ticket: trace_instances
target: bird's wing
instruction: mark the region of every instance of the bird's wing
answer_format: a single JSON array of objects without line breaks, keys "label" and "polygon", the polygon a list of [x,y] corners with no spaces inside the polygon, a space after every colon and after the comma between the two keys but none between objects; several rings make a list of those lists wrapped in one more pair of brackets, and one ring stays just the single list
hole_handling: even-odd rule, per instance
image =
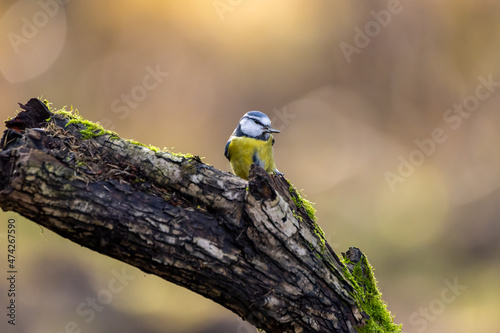
[{"label": "bird's wing", "polygon": [[231,142],[231,140],[229,140],[226,145],[225,147],[224,154],[227,159],[230,160],[229,147],[229,146]]}]

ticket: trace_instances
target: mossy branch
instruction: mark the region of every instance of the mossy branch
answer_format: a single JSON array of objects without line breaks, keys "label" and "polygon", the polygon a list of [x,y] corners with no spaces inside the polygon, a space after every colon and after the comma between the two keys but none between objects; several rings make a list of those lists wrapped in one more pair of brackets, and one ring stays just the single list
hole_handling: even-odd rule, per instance
[{"label": "mossy branch", "polygon": [[178,284],[217,302],[266,332],[400,332],[401,327],[396,325],[381,298],[370,266],[359,250],[358,257],[348,255],[341,261],[328,244],[314,216],[314,209],[283,176],[270,176],[261,168],[252,166],[249,182],[204,164],[198,156],[177,154],[121,138],[116,134],[84,119],[75,112],[52,109],[37,99],[31,99],[14,119],[7,121],[0,152],[0,208],[14,211],[72,241]]}]

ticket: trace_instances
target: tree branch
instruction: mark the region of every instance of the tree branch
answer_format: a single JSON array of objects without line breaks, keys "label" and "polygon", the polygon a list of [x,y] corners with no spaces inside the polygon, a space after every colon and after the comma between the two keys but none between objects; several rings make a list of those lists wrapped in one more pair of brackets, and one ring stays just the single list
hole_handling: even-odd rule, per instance
[{"label": "tree branch", "polygon": [[[39,100],[31,99],[15,119],[7,121],[0,154],[0,208],[14,211],[76,243],[134,266],[191,290],[217,302],[266,332],[352,332],[361,331],[400,332],[380,297],[368,263],[360,251],[352,248],[342,261],[334,253],[301,197],[282,176],[271,176],[259,167],[252,167],[249,182],[205,164],[196,156],[174,154],[119,138],[117,135],[64,110],[53,112]],[[362,274],[355,274],[360,265]]]}]

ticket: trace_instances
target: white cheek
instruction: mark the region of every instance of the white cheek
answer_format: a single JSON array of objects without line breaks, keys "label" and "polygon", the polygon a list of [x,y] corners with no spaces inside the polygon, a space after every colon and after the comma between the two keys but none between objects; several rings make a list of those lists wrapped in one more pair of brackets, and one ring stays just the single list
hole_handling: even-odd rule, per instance
[{"label": "white cheek", "polygon": [[243,133],[251,137],[256,137],[262,134],[262,129],[256,124],[252,121],[244,121],[241,125],[241,129]]}]

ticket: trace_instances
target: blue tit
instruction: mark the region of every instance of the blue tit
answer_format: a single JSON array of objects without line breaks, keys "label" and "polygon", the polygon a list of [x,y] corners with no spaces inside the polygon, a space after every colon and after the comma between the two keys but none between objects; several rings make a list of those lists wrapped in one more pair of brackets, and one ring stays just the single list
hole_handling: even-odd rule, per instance
[{"label": "blue tit", "polygon": [[249,111],[240,120],[238,125],[230,137],[226,145],[224,154],[230,162],[234,174],[244,179],[248,180],[250,167],[253,163],[263,168],[269,173],[279,173],[276,168],[273,156],[273,149],[274,139],[271,133],[279,133],[280,131],[271,127],[271,121],[267,115],[259,111]]}]

